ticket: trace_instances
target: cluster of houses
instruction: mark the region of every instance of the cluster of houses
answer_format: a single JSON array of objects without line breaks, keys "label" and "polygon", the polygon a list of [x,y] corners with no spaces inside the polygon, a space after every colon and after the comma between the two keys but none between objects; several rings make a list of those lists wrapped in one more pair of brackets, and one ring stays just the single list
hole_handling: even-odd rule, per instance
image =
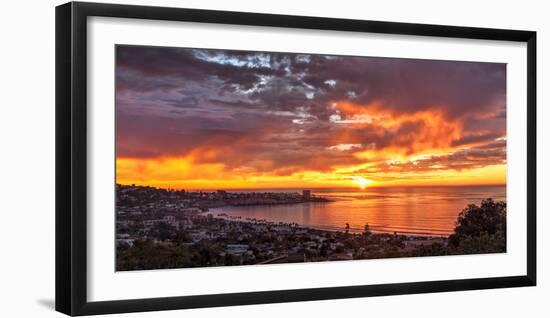
[{"label": "cluster of houses", "polygon": [[[305,228],[293,223],[275,223],[264,220],[252,220],[228,219],[222,214],[214,216],[203,203],[206,193],[201,194],[181,191],[169,191],[145,187],[125,186],[117,186],[117,196],[116,243],[119,248],[131,248],[138,241],[146,241],[165,246],[178,247],[178,246],[191,247],[201,245],[208,245],[213,255],[212,265],[224,265],[226,261],[235,264],[265,264],[312,261],[345,260],[368,258],[390,248],[404,254],[421,246],[437,243],[446,244],[446,238],[422,237],[413,237],[394,234],[372,234],[336,232]],[[231,193],[217,191],[206,194],[216,200],[220,198],[232,198]],[[298,196],[311,198],[310,192]],[[259,195],[252,195],[248,197],[263,197]]]}]

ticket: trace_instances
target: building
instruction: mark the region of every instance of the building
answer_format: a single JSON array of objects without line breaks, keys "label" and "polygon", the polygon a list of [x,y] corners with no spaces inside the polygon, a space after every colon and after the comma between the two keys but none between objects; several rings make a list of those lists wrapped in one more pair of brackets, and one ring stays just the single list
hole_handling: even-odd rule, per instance
[{"label": "building", "polygon": [[302,192],[302,196],[304,200],[309,200],[311,197],[311,190],[303,190]]},{"label": "building", "polygon": [[117,247],[122,246],[128,246],[130,247],[134,245],[134,239],[116,239],[116,245]]},{"label": "building", "polygon": [[228,244],[226,247],[226,253],[233,255],[239,255],[247,252],[249,247],[247,244]]}]

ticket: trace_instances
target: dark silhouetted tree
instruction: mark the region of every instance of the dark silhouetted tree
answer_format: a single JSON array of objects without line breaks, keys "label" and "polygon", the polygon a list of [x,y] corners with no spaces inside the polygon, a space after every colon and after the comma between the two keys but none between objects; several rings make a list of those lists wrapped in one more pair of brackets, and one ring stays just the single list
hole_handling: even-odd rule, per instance
[{"label": "dark silhouetted tree", "polygon": [[496,202],[491,199],[486,199],[481,202],[480,206],[472,204],[467,206],[458,216],[454,233],[449,238],[449,243],[452,248],[455,248],[457,253],[463,254],[491,252],[504,252],[506,245],[506,202]]},{"label": "dark silhouetted tree", "polygon": [[373,233],[370,231],[370,227],[368,223],[366,225],[365,223],[363,234],[365,238],[367,238]]}]

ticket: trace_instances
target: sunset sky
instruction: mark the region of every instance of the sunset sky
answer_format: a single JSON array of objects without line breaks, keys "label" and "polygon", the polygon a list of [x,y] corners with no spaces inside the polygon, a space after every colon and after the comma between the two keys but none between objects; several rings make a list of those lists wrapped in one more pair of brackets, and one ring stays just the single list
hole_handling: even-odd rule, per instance
[{"label": "sunset sky", "polygon": [[116,151],[117,183],[148,185],[167,188],[202,189],[358,187],[379,186],[506,184],[506,64],[279,53],[129,46],[116,46]]}]

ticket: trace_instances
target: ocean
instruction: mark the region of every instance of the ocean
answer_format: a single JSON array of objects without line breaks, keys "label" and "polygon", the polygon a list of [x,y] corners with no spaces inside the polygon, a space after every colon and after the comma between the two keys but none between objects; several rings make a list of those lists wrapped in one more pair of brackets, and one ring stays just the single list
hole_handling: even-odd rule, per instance
[{"label": "ocean", "polygon": [[[458,214],[469,204],[479,205],[482,199],[491,198],[497,201],[506,201],[506,186],[439,186],[437,187],[393,187],[357,189],[311,189],[312,194],[329,198],[332,202],[315,202],[281,205],[247,206],[237,206],[209,209],[214,216],[224,213],[230,218],[240,217],[241,220],[254,219],[274,222],[295,223],[305,227],[329,230],[344,230],[348,222],[351,232],[359,232],[363,231],[365,224],[369,224],[371,231],[377,233],[397,233],[407,235],[418,235],[447,236],[452,234]],[[271,190],[260,189],[246,191],[265,192],[301,192],[301,189],[283,189]]]}]

